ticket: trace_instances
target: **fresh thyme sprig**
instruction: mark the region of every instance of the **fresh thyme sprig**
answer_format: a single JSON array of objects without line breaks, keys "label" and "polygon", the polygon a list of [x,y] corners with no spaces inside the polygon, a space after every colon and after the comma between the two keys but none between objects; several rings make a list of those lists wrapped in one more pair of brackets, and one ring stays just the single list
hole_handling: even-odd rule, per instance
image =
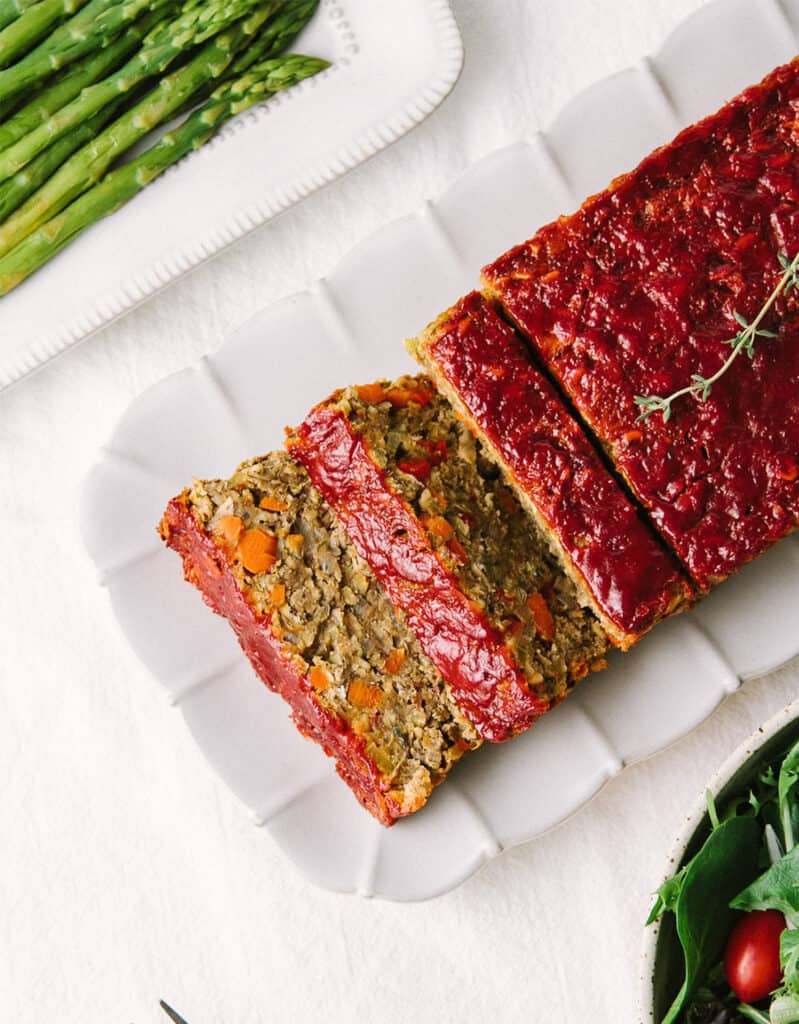
[{"label": "fresh thyme sprig", "polygon": [[667,396],[647,395],[638,395],[633,399],[641,411],[638,420],[644,420],[656,412],[661,412],[663,421],[667,422],[670,418],[674,401],[684,396],[693,395],[704,403],[710,395],[713,386],[727,371],[742,352],[751,359],[754,354],[754,346],[758,339],[773,339],[778,335],[759,326],[780,295],[799,287],[799,253],[791,260],[782,252],[778,257],[783,274],[754,320],[750,324],[738,311],[734,312],[734,317],[741,327],[739,333],[727,341],[733,350],[719,369],[710,378],[697,374],[692,374],[691,383]]}]

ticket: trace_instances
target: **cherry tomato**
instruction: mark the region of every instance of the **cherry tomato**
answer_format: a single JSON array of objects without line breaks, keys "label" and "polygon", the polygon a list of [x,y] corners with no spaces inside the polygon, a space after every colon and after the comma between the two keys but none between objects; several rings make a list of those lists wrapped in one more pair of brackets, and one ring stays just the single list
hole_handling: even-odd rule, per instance
[{"label": "cherry tomato", "polygon": [[748,912],[738,920],[729,937],[724,958],[726,977],[734,993],[743,1003],[754,1003],[764,998],[779,985],[782,977],[779,954],[780,934],[787,927],[783,914],[774,910]]}]

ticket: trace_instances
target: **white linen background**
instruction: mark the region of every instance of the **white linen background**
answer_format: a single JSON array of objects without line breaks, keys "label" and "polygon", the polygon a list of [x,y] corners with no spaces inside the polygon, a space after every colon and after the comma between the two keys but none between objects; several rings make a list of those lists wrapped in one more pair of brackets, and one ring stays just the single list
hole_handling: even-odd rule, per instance
[{"label": "white linen background", "polygon": [[[799,693],[799,665],[747,684],[696,731],[666,752],[627,770],[568,822],[528,845],[508,852],[451,894],[419,905],[397,905],[322,892],[305,880],[212,773],[160,690],[126,646],[80,542],[76,522],[80,485],[98,449],[133,396],[218,346],[224,337],[265,304],[304,288],[371,232],[445,189],[472,161],[547,124],[576,92],[652,51],[701,0],[493,0],[454,0],[466,50],[465,71],[452,96],[420,127],[373,160],[229,250],[0,399],[0,1022],[161,1024],[158,998],[164,997],[192,1024],[343,1022],[557,1021],[561,1024],[635,1021],[642,924],[682,814],[719,762],[757,725]],[[387,17],[401,16],[400,5],[387,4]]]}]

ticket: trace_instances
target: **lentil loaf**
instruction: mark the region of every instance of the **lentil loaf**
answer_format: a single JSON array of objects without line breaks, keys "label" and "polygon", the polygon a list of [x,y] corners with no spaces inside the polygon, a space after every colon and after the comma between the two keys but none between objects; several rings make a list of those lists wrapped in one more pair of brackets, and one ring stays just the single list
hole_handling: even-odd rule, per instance
[{"label": "lentil loaf", "polygon": [[641,423],[635,397],[668,396],[699,378],[714,376],[730,354],[730,340],[760,313],[783,272],[780,259],[793,259],[799,250],[799,63],[795,59],[682,133],[576,212],[547,226],[483,270],[486,289],[524,333],[702,590],[730,575],[796,527],[799,516],[799,291],[786,289],[758,325],[762,332],[750,359],[738,358],[706,397],[685,395],[674,403],[668,421],[656,412]]},{"label": "lentil loaf", "polygon": [[336,759],[337,769],[365,807],[386,826],[419,808],[464,752],[480,745],[478,734],[453,699],[449,689],[408,628],[398,618],[371,570],[353,547],[302,467],[281,451],[243,463],[229,480],[198,481],[169,503],[159,528],[164,541],[182,556],[186,578],[197,586],[212,610],[228,618],[260,679],[288,701],[297,727]]},{"label": "lentil loaf", "polygon": [[593,611],[583,605],[573,582],[552,554],[548,537],[514,498],[483,446],[425,375],[343,389],[313,410],[301,426],[289,434],[289,450],[303,465],[395,605],[404,615],[422,647],[450,685],[454,697],[483,739],[504,740],[523,730],[564,696],[577,679],[604,665],[609,640]]},{"label": "lentil loaf", "polygon": [[691,591],[676,563],[615,480],[543,374],[535,366],[527,346],[478,292],[464,297],[417,338],[408,342],[409,350],[431,374],[437,385],[480,438],[483,452],[500,467],[506,481],[549,541],[559,567],[571,578],[582,603],[591,608],[616,646],[627,649],[660,619],[688,603]]}]

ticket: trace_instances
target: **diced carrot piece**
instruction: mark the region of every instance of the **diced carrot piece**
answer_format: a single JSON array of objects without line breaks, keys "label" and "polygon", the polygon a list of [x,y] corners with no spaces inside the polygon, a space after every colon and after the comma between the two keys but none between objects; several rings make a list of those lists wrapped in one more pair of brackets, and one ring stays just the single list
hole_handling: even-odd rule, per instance
[{"label": "diced carrot piece", "polygon": [[214,527],[214,532],[223,539],[228,545],[235,546],[238,542],[243,529],[243,521],[240,517],[233,515],[227,515],[219,518]]},{"label": "diced carrot piece", "polygon": [[276,562],[275,554],[277,546],[276,538],[256,528],[252,528],[245,531],[240,538],[237,547],[237,555],[242,564],[249,572],[260,573],[269,571]]},{"label": "diced carrot piece", "polygon": [[527,600],[527,604],[533,614],[533,618],[537,631],[545,640],[550,641],[554,640],[555,630],[555,626],[552,614],[542,594],[538,593],[531,593]]},{"label": "diced carrot piece", "polygon": [[444,517],[436,515],[425,515],[420,518],[423,525],[428,532],[446,542],[453,536],[453,528]]},{"label": "diced carrot piece", "polygon": [[259,507],[264,510],[276,512],[286,511],[289,508],[288,503],[282,500],[268,495],[264,495],[259,502]]},{"label": "diced carrot piece", "polygon": [[282,584],[276,584],[271,589],[269,597],[269,600],[272,605],[279,606],[285,605],[286,595],[286,587]]},{"label": "diced carrot piece", "polygon": [[397,466],[401,471],[413,476],[423,483],[429,477],[432,467],[430,461],[426,459],[403,459],[398,461]]},{"label": "diced carrot piece", "polygon": [[630,445],[642,439],[643,435],[642,430],[634,429],[624,433],[623,438],[628,445]]},{"label": "diced carrot piece", "polygon": [[387,400],[386,392],[382,384],[377,383],[356,386],[355,389],[361,400],[370,404],[379,404]]},{"label": "diced carrot piece", "polygon": [[412,388],[407,387],[389,389],[386,393],[386,397],[392,406],[400,408],[407,406],[410,402],[414,402],[423,407],[427,405],[431,400],[431,394],[429,390],[421,387]]},{"label": "diced carrot piece", "polygon": [[277,562],[277,557],[267,552],[254,551],[248,546],[244,555],[238,550],[239,559],[246,570],[254,574],[270,572]]},{"label": "diced carrot piece", "polygon": [[326,689],[332,684],[332,678],[327,670],[320,666],[313,666],[308,675],[309,682],[315,689],[321,691]]},{"label": "diced carrot piece", "polygon": [[467,553],[456,537],[452,536],[447,543],[447,546],[450,551],[456,558],[462,562],[467,561]]},{"label": "diced carrot piece", "polygon": [[286,538],[286,542],[295,554],[301,554],[304,547],[304,536],[301,534],[289,534]]},{"label": "diced carrot piece", "polygon": [[388,657],[385,664],[385,670],[388,674],[393,675],[397,674],[400,670],[406,659],[406,653],[404,649],[400,648],[395,648]]},{"label": "diced carrot piece", "polygon": [[361,707],[372,708],[379,708],[382,704],[384,695],[380,687],[369,684],[362,680],[353,680],[348,687],[348,699],[351,704]]}]

